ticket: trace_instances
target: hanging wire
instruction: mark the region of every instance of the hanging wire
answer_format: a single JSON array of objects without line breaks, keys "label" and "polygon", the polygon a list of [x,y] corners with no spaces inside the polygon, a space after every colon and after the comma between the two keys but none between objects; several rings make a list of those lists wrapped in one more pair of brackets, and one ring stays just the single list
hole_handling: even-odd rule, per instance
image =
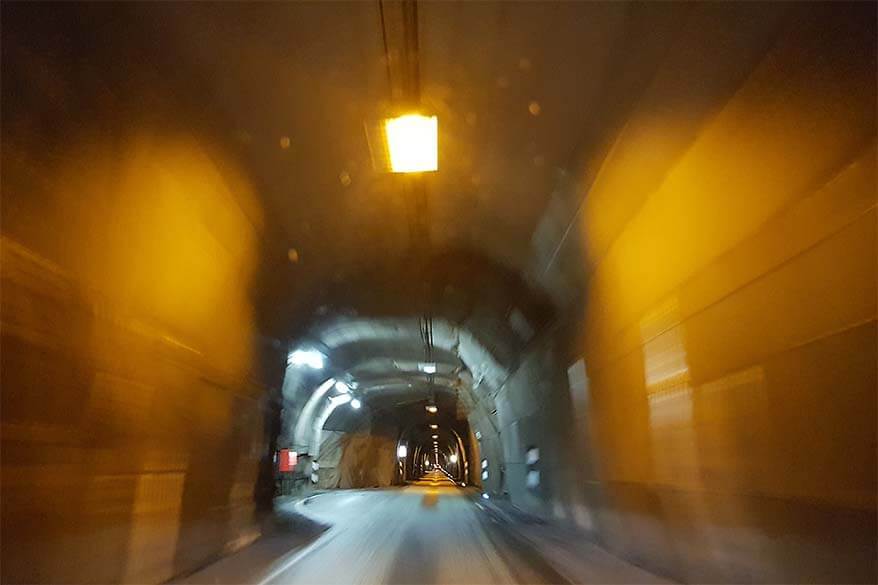
[{"label": "hanging wire", "polygon": [[384,54],[384,59],[387,77],[388,86],[391,96],[393,95],[393,88],[391,67],[390,54],[388,45],[384,6],[383,0],[377,0],[381,29]]},{"label": "hanging wire", "polygon": [[[424,346],[425,363],[434,363],[434,342],[433,331],[432,290],[429,274],[431,257],[429,200],[423,178],[417,177],[412,180],[403,180],[403,195],[409,203],[409,214],[410,235],[414,254],[421,257],[423,269],[419,276],[424,279],[423,315],[419,320],[420,335]],[[401,81],[402,99],[406,106],[420,107],[420,89],[418,7],[416,0],[406,0],[401,4],[402,16],[402,60]],[[387,76],[391,94],[391,100],[395,100],[393,71],[388,33],[387,16],[383,0],[378,0],[378,10],[381,23],[381,29]],[[435,404],[434,373],[428,373],[428,389],[430,402]]]}]

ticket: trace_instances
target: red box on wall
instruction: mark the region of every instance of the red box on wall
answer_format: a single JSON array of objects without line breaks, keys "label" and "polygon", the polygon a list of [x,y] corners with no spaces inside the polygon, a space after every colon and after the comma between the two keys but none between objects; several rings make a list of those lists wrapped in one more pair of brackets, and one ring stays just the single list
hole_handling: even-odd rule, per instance
[{"label": "red box on wall", "polygon": [[297,462],[297,452],[289,449],[282,449],[279,451],[278,466],[278,470],[281,472],[292,472],[294,469]]}]

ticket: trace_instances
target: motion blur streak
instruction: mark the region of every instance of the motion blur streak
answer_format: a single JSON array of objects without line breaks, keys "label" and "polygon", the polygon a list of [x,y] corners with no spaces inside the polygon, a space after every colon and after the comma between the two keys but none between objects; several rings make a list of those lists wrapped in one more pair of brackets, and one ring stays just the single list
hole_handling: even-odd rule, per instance
[{"label": "motion blur streak", "polygon": [[[159,123],[161,107],[144,87],[143,103],[154,112],[133,111],[121,118],[121,105],[109,96],[102,113],[70,112],[47,128],[20,96],[3,99],[2,331],[3,581],[159,582],[234,539],[254,533],[252,492],[263,447],[263,388],[253,382],[255,330],[248,289],[257,267],[263,213],[249,182],[220,146],[189,128],[170,129]],[[63,71],[48,64],[12,67],[4,54],[3,79],[53,84],[52,98],[70,107],[81,98]],[[42,101],[44,123],[51,121],[54,106]],[[102,130],[92,124],[119,115]]]},{"label": "motion blur streak", "polygon": [[[16,536],[3,544],[17,553],[4,558],[4,570],[21,580],[38,581],[56,574],[70,580],[112,581],[122,576],[135,583],[172,577],[177,541],[193,537],[208,545],[225,532],[247,529],[254,504],[248,493],[258,470],[252,447],[261,443],[260,389],[247,379],[253,358],[253,316],[245,291],[255,269],[259,219],[248,185],[235,177],[234,170],[193,140],[154,138],[118,138],[109,145],[71,139],[68,150],[57,153],[58,168],[41,164],[9,143],[4,147],[4,235],[2,240],[3,378],[3,531]],[[209,514],[211,494],[225,493],[226,504]],[[225,427],[238,429],[230,436],[215,435]],[[248,216],[238,201],[250,205]]]},{"label": "motion blur streak", "polygon": [[[380,0],[324,3],[2,3],[2,213],[0,217],[0,365],[2,440],[2,583],[486,583],[647,582],[874,583],[878,578],[878,439],[878,213],[876,209],[876,55],[878,7],[874,2],[429,2]],[[415,173],[391,173],[381,124],[408,111],[429,115],[431,131]]]}]

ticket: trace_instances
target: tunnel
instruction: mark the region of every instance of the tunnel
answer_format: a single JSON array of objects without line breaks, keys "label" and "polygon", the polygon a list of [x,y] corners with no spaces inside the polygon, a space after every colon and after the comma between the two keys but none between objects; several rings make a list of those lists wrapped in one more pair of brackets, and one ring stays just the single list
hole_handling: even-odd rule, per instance
[{"label": "tunnel", "polygon": [[875,583],[878,553],[878,253],[876,249],[876,4],[872,2],[448,2],[380,0],[356,2],[220,3],[2,3],[0,278],[2,583]]}]

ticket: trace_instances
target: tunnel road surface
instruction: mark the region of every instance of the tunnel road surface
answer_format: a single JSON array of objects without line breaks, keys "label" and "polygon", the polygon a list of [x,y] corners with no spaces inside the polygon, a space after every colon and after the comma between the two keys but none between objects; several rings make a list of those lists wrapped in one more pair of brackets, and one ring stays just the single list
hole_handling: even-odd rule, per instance
[{"label": "tunnel road surface", "polygon": [[[535,549],[471,498],[472,492],[457,487],[438,471],[404,488],[357,491],[341,491],[322,494],[299,506],[310,517],[333,527],[311,545],[267,571],[259,582],[263,584],[368,584],[377,583],[400,584],[475,584],[601,582],[663,582],[653,576],[615,559],[597,572],[589,571],[585,579],[563,575]],[[620,573],[619,565],[625,565],[626,569]],[[609,565],[612,573],[604,572]]]},{"label": "tunnel road surface", "polygon": [[305,508],[309,516],[333,525],[333,529],[286,566],[280,566],[261,583],[341,584],[388,583],[392,584],[461,583],[567,583],[565,579],[531,551],[523,550],[473,503],[466,491],[459,488],[436,470],[421,480],[401,489],[329,493],[313,498]]}]

